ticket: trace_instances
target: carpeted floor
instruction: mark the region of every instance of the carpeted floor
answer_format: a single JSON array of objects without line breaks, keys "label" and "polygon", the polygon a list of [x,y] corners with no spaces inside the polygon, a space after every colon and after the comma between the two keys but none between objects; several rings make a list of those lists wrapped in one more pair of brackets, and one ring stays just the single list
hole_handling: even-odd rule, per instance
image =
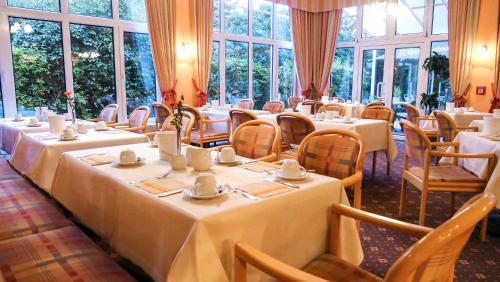
[{"label": "carpeted floor", "polygon": [[[408,203],[407,214],[404,218],[398,218],[402,165],[402,151],[404,143],[398,141],[399,154],[397,159],[391,166],[391,176],[386,176],[386,160],[381,153],[377,159],[377,173],[374,181],[370,181],[372,162],[372,153],[367,154],[364,167],[365,180],[363,184],[362,209],[367,211],[413,223],[417,223],[420,203],[420,192],[409,184],[407,199]],[[361,238],[365,256],[362,267],[378,275],[383,277],[394,261],[410,246],[418,239],[394,231],[364,223],[361,226]],[[500,237],[488,235],[489,243],[480,243],[478,239],[479,229],[477,227],[457,262],[455,273],[455,281],[500,281]],[[430,193],[428,198],[427,209],[426,226],[435,227],[449,218],[450,198],[448,193]],[[460,207],[472,194],[457,194],[456,208]]]}]

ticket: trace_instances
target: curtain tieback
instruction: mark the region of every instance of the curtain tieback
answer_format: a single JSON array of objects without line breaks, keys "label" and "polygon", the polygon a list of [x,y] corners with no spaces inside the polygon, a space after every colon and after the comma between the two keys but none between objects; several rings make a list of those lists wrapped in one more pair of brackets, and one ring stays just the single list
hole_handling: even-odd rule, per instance
[{"label": "curtain tieback", "polygon": [[197,98],[201,100],[201,104],[200,106],[205,104],[208,100],[208,94],[200,89],[198,85],[194,79],[192,79],[192,83],[195,90],[195,94]]},{"label": "curtain tieback", "polygon": [[172,88],[170,88],[164,91],[162,91],[162,96],[165,104],[175,106],[177,101],[176,102],[177,94],[175,90],[177,83],[177,79],[176,79]]},{"label": "curtain tieback", "polygon": [[309,87],[309,89],[302,91],[302,96],[306,98],[306,99],[310,99],[311,97],[311,90]]}]

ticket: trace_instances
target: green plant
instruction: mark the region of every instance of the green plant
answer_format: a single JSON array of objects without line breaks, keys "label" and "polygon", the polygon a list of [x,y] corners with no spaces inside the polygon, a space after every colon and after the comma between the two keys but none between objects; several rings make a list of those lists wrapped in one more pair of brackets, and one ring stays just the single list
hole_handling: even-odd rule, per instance
[{"label": "green plant", "polygon": [[[177,151],[179,155],[181,151],[181,134],[183,122],[183,106],[184,96],[182,95],[177,105],[177,110],[174,114],[174,117],[171,121],[171,125],[172,125],[176,128],[177,142]],[[174,105],[172,103],[172,109]]]},{"label": "green plant", "polygon": [[427,115],[431,114],[433,110],[438,108],[439,104],[438,95],[438,93],[426,94],[428,93],[423,93],[419,94],[421,95],[420,107],[425,109],[425,114]]},{"label": "green plant", "polygon": [[429,87],[429,92],[433,93],[437,92],[439,96],[439,85],[449,80],[449,59],[444,55],[442,55],[436,52],[432,52],[432,55],[426,58],[422,66],[423,69],[429,72],[430,77],[432,77],[432,83]]}]

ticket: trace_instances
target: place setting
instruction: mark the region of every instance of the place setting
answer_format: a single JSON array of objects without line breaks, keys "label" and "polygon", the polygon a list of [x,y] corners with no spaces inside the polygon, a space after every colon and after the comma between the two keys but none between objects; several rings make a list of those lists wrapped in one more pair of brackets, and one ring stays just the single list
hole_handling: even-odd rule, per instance
[{"label": "place setting", "polygon": [[28,122],[27,127],[41,127],[42,125],[42,124],[39,120],[38,118],[34,117],[32,118],[30,118],[29,123]]}]

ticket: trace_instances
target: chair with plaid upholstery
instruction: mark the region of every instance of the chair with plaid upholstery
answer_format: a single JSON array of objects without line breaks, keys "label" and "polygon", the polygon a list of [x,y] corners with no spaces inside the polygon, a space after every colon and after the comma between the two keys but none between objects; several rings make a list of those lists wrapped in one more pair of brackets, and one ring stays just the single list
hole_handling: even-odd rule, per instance
[{"label": "chair with plaid upholstery", "polygon": [[469,127],[457,126],[455,122],[451,116],[447,113],[443,111],[434,111],[434,115],[436,118],[437,123],[439,132],[439,137],[445,142],[453,142],[459,131],[470,130],[475,132],[479,131],[479,127]]},{"label": "chair with plaid upholstery", "polygon": [[[361,119],[370,119],[383,120],[387,121],[392,130],[394,118],[394,112],[391,108],[383,106],[372,106],[370,107],[365,107],[361,114]],[[371,179],[374,180],[376,168],[377,158],[377,151],[374,151],[373,153],[372,170]],[[386,174],[390,176],[390,166],[391,164],[389,160],[387,160]]]},{"label": "chair with plaid upholstery", "polygon": [[354,208],[361,208],[362,169],[365,156],[365,146],[361,136],[357,133],[346,130],[332,130],[326,130],[316,131],[310,134],[303,139],[298,150],[297,159],[302,166],[308,170],[314,170],[316,173],[336,178],[341,179],[344,187],[354,190]]},{"label": "chair with plaid upholstery", "polygon": [[290,110],[291,108],[294,112],[298,111],[297,108],[298,104],[302,102],[303,100],[303,98],[301,97],[293,96],[288,98],[288,106]]},{"label": "chair with plaid upholstery", "polygon": [[113,124],[112,126],[118,129],[138,133],[142,133],[146,132],[147,127],[147,123],[150,115],[150,111],[149,107],[145,106],[140,106],[133,110],[129,117],[129,121],[120,123]]},{"label": "chair with plaid upholstery", "polygon": [[264,120],[251,120],[253,121],[248,121],[240,125],[231,136],[231,141],[230,145],[220,146],[217,148],[220,150],[225,147],[233,147],[237,155],[243,157],[256,160],[270,162],[276,161],[279,157],[279,153],[281,141],[281,132],[278,126],[272,122]]},{"label": "chair with plaid upholstery", "polygon": [[262,109],[264,111],[268,111],[272,113],[273,114],[278,114],[284,112],[285,108],[285,106],[283,102],[279,100],[273,100],[275,101],[270,101],[265,103]]},{"label": "chair with plaid upholstery", "polygon": [[280,158],[297,158],[297,149],[298,147],[306,136],[315,131],[315,127],[312,121],[308,118],[304,116],[297,113],[282,113],[277,115],[276,119],[281,131],[283,144],[282,151],[280,154]]},{"label": "chair with plaid upholstery", "polygon": [[[191,133],[190,142],[193,144],[199,145],[200,147],[204,147],[204,145],[212,142],[229,141],[229,135],[230,121],[229,119],[219,120],[211,120],[204,118],[200,112],[195,108],[189,105],[183,104],[183,111],[191,113],[195,118],[195,122],[192,129]],[[227,127],[227,131],[223,132],[216,131],[209,128],[209,126],[217,123],[225,123]]]},{"label": "chair with plaid upholstery", "polygon": [[116,104],[112,104],[108,105],[102,109],[98,118],[89,119],[89,121],[95,122],[102,121],[106,122],[108,124],[112,124],[116,123],[117,113],[118,115],[119,106]]},{"label": "chair with plaid upholstery", "polygon": [[[190,144],[190,140],[191,132],[195,122],[195,119],[193,115],[189,112],[183,112],[182,124],[181,133],[181,139],[182,143],[186,144]],[[176,130],[175,126],[171,124],[171,123],[175,116],[173,115],[169,115],[164,121],[159,131],[145,133],[145,134],[148,138],[153,139],[156,134],[160,131],[176,131]]]},{"label": "chair with plaid upholstery", "polygon": [[[453,281],[456,261],[474,229],[475,225],[494,208],[496,201],[495,197],[490,193],[483,193],[472,198],[450,219],[434,229],[403,222],[352,208],[341,204],[334,204],[331,211],[329,243],[327,253],[320,255],[310,262],[304,269],[300,270],[266,254],[244,243],[236,243],[235,248],[235,282],[247,282],[247,263],[262,271],[279,281],[291,282],[296,281],[315,281],[319,282],[334,281],[385,281],[389,282],[412,281]],[[342,241],[340,237],[341,217],[352,218],[397,231],[421,239],[402,254],[392,265],[383,279],[360,267],[343,260],[339,257]]]},{"label": "chair with plaid upholstery", "polygon": [[240,126],[242,124],[248,121],[255,120],[257,119],[257,117],[252,111],[243,109],[230,109],[229,114],[231,122],[231,132],[235,132],[236,128]]},{"label": "chair with plaid upholstery", "polygon": [[251,99],[243,99],[239,101],[238,102],[236,108],[244,109],[249,110],[253,110],[254,108],[254,101]]},{"label": "chair with plaid upholstery", "polygon": [[422,116],[419,111],[416,107],[408,103],[404,105],[407,115],[407,120],[415,124],[419,127],[420,127],[420,122],[423,121],[431,121],[432,128],[421,128],[426,134],[427,136],[435,141],[439,140],[438,139],[439,132],[435,125],[436,118],[435,117],[431,115],[427,116]]},{"label": "chair with plaid upholstery", "polygon": [[[449,192],[451,196],[450,210],[453,214],[455,207],[455,193],[459,192],[468,193],[481,192],[485,189],[494,167],[495,161],[495,154],[464,154],[431,150],[435,145],[453,147],[457,153],[460,144],[453,142],[431,142],[425,133],[413,123],[405,120],[400,121],[406,140],[405,145],[403,164],[403,172],[400,201],[400,216],[405,216],[407,183],[411,184],[421,192],[421,198],[419,218],[419,224],[424,226],[428,192]],[[488,172],[485,178],[479,177],[458,164],[458,159],[488,159]],[[454,159],[453,164],[448,164],[440,166],[431,166],[431,157],[449,157]],[[486,240],[486,219],[484,219],[481,233],[481,240]],[[409,163],[410,159],[416,166],[410,167]]]},{"label": "chair with plaid upholstery", "polygon": [[321,106],[318,110],[318,113],[329,111],[335,111],[339,112],[339,116],[343,116],[345,112],[345,108],[341,104],[333,103],[331,104],[329,104]]},{"label": "chair with plaid upholstery", "polygon": [[375,102],[368,103],[365,107],[365,108],[379,106],[383,106],[381,107],[385,106],[385,103],[382,101],[373,101]]},{"label": "chair with plaid upholstery", "polygon": [[162,103],[156,102],[155,101],[152,105],[153,110],[155,114],[156,127],[158,131],[161,128],[164,123],[165,119],[171,115],[172,115],[172,110],[167,106]]},{"label": "chair with plaid upholstery", "polygon": [[319,101],[315,103],[313,100],[307,100],[303,102],[302,101],[302,105],[310,105],[311,107],[311,114],[316,114],[316,113],[319,109],[320,108],[324,105],[323,103]]}]

